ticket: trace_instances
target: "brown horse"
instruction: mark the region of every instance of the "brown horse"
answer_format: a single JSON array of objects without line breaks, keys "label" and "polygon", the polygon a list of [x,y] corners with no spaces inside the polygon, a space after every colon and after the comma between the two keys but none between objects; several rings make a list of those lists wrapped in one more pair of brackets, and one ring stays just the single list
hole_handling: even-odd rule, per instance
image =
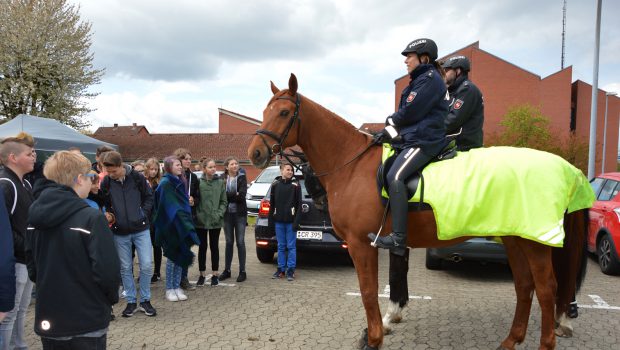
[{"label": "brown horse", "polygon": [[[355,265],[368,324],[367,340],[364,349],[378,349],[382,344],[384,332],[378,301],[378,251],[370,245],[367,234],[379,230],[384,209],[377,194],[375,176],[381,156],[381,147],[372,147],[362,152],[371,142],[371,136],[360,132],[342,118],[297,92],[298,86],[296,77],[291,73],[288,89],[281,91],[271,82],[273,95],[263,113],[263,122],[248,150],[248,155],[254,165],[263,168],[267,166],[273,155],[286,147],[300,145],[327,192],[330,213],[334,230],[349,244],[349,252]],[[555,248],[514,236],[502,237],[514,278],[517,302],[513,323],[508,336],[501,342],[500,349],[513,349],[525,339],[534,290],[538,299],[542,315],[540,345],[539,349],[554,349],[556,344],[554,329],[557,319],[558,327],[555,331],[562,335],[570,335],[572,329],[565,314],[585,273],[584,249],[588,215],[588,210],[584,209],[565,215],[564,226],[566,234],[563,248]],[[409,247],[442,247],[465,241],[468,237],[447,241],[438,240],[433,212],[428,210],[409,212],[408,243]],[[392,222],[388,219],[381,233],[389,232]]]}]

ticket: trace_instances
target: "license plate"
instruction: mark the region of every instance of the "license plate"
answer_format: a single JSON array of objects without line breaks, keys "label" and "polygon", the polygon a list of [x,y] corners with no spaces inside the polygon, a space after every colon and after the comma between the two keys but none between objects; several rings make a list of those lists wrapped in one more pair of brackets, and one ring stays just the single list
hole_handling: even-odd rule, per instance
[{"label": "license plate", "polygon": [[322,232],[320,231],[297,231],[297,239],[306,240],[312,240],[310,239],[318,240],[322,240]]}]

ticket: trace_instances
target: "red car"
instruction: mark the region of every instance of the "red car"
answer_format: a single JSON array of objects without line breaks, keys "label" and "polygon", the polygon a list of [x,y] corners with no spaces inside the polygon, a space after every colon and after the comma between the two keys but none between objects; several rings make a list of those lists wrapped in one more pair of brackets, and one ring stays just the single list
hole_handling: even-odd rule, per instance
[{"label": "red car", "polygon": [[588,241],[588,250],[597,255],[599,265],[603,273],[610,275],[620,274],[620,261],[618,253],[618,248],[620,248],[620,172],[614,173],[604,173],[590,181],[596,196],[596,200],[590,212],[590,219]]}]

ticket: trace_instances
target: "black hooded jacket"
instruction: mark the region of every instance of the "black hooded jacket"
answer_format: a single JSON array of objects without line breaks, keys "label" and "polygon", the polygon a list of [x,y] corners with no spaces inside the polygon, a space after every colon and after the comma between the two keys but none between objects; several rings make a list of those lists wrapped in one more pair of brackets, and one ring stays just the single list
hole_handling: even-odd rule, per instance
[{"label": "black hooded jacket", "polygon": [[35,200],[29,209],[29,225],[26,237],[26,252],[28,271],[31,280],[36,283],[35,331],[38,335],[46,337],[63,337],[83,334],[107,328],[109,324],[112,305],[118,302],[118,295],[120,263],[113,240],[113,235],[108,226],[107,221],[101,212],[91,207],[70,188],[45,179],[37,182],[34,191]]}]

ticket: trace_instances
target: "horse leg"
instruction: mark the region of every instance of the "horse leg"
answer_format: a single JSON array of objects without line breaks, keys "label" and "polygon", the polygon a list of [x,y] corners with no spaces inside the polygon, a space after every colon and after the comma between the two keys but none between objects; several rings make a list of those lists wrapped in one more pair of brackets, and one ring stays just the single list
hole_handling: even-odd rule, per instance
[{"label": "horse leg", "polygon": [[397,255],[390,252],[389,271],[389,276],[390,294],[388,308],[383,318],[383,325],[385,334],[389,334],[391,331],[390,323],[399,323],[402,319],[402,311],[405,305],[407,304],[409,296],[407,278],[410,248],[408,248],[404,256]]},{"label": "horse leg", "polygon": [[[362,349],[367,350],[377,349],[381,346],[383,339],[383,330],[378,300],[378,250],[372,247],[366,242],[357,241],[355,242],[349,242],[349,252],[356,268],[362,301],[365,308],[368,328],[367,329],[367,339],[364,339],[366,335],[363,335],[362,342]],[[364,234],[359,236],[365,238]]]},{"label": "horse leg", "polygon": [[502,237],[509,263],[513,276],[517,300],[512,326],[509,334],[498,349],[515,349],[515,345],[522,343],[525,337],[529,319],[534,289],[534,281],[525,255],[517,243],[515,237]]},{"label": "horse leg", "polygon": [[552,263],[552,247],[541,244],[533,241],[517,238],[517,242],[521,247],[524,254],[526,255],[534,281],[536,294],[541,310],[541,332],[539,350],[550,350],[555,348],[556,340],[554,331],[555,321],[555,305],[557,289],[557,284]]}]

